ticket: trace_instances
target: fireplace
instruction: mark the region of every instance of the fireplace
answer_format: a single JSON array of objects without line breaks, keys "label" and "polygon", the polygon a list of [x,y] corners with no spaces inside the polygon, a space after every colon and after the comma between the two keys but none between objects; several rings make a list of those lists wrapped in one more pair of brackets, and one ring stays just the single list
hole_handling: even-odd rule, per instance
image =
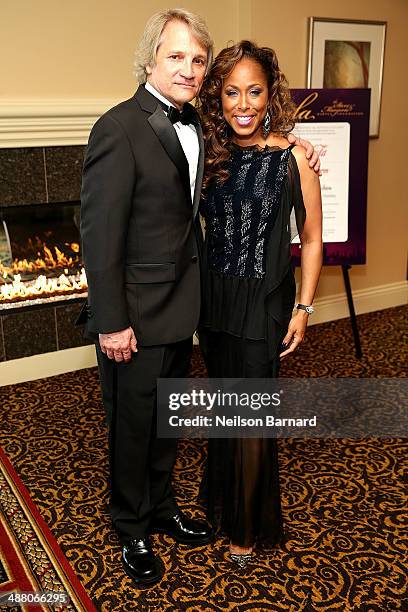
[{"label": "fireplace", "polygon": [[0,304],[5,309],[57,302],[86,297],[87,286],[85,273],[82,265],[80,248],[79,223],[80,208],[79,202],[54,204],[22,206],[3,208],[0,212]]},{"label": "fireplace", "polygon": [[83,329],[74,325],[87,294],[86,276],[82,265],[79,228],[80,210],[79,198],[84,147],[79,146],[0,149],[0,361],[7,360],[89,344],[83,337]]}]

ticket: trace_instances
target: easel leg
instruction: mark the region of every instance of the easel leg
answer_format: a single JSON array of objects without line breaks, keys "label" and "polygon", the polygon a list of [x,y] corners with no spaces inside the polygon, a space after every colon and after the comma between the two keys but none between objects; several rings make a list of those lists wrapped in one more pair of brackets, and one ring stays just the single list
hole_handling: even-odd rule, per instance
[{"label": "easel leg", "polygon": [[342,269],[344,281],[346,292],[350,315],[351,324],[354,338],[355,348],[357,358],[362,358],[362,353],[359,332],[357,324],[356,317],[353,300],[349,276],[349,270],[352,266],[348,264],[343,264]]}]

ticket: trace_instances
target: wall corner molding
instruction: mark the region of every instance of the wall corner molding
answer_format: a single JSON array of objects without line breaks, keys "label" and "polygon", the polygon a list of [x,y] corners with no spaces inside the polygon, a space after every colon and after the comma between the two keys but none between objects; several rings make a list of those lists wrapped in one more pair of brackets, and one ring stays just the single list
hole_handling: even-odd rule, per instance
[{"label": "wall corner molding", "polygon": [[86,145],[90,130],[95,121],[107,110],[117,104],[121,100],[108,98],[98,99],[25,99],[27,100],[0,99],[0,148],[78,145]]}]

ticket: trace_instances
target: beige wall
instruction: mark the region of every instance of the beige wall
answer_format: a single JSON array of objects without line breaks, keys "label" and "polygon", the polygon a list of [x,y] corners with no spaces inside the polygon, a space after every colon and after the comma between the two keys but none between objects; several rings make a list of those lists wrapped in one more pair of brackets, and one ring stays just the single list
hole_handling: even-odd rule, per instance
[{"label": "beige wall", "polygon": [[[147,19],[155,12],[170,7],[172,3],[156,0],[68,0],[0,0],[0,98],[43,98],[48,96],[54,98],[123,98],[129,96],[135,89],[133,70],[134,51]],[[202,15],[206,20],[218,48],[237,36],[238,16],[238,0],[211,0],[207,3],[191,0],[175,1],[174,6],[180,6]]]},{"label": "beige wall", "polygon": [[[406,236],[408,224],[406,189],[401,181],[405,176],[405,137],[403,108],[408,98],[408,86],[404,61],[408,54],[408,0],[344,0],[340,3],[328,0],[314,0],[312,9],[302,0],[292,0],[286,3],[267,0],[207,0],[207,2],[181,1],[181,5],[202,15],[207,21],[218,50],[229,41],[247,37],[275,48],[292,87],[305,87],[307,52],[307,18],[312,10],[315,16],[360,19],[384,20],[388,22],[380,131],[380,138],[370,141],[369,164],[367,265],[353,268],[351,275],[353,289],[364,289],[404,280],[406,276]],[[149,15],[169,5],[159,1],[146,2],[126,0],[72,0],[65,2],[50,0],[1,0],[0,9],[0,99],[66,98],[125,98],[133,92],[135,85],[132,74],[133,55],[137,40]],[[318,295],[322,297],[344,291],[339,268],[324,268]]]}]

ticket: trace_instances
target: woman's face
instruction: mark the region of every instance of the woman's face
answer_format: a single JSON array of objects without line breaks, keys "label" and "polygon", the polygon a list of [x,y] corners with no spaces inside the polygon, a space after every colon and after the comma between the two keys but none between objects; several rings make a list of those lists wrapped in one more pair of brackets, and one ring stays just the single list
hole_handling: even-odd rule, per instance
[{"label": "woman's face", "polygon": [[268,98],[268,87],[266,74],[260,64],[250,58],[243,58],[235,67],[231,73],[224,81],[221,93],[221,99],[224,118],[233,130],[233,135],[232,139],[238,143],[249,145],[262,142],[262,122],[267,112]]}]

